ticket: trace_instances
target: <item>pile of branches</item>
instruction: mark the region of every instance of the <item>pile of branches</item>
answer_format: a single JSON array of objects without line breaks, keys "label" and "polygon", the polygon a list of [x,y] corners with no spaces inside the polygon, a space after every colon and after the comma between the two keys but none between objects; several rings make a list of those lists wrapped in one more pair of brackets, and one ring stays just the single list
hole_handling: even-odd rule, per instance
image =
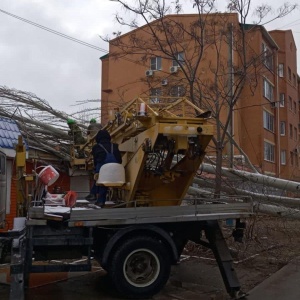
[{"label": "pile of branches", "polygon": [[[0,116],[15,120],[27,144],[31,148],[35,148],[49,153],[63,160],[70,160],[70,144],[72,144],[72,137],[68,135],[68,126],[66,122],[68,118],[74,119],[84,132],[86,130],[89,118],[97,113],[98,117],[100,114],[99,107],[76,112],[69,115],[64,112],[55,109],[50,106],[48,102],[31,93],[5,87],[6,86],[0,86]],[[96,100],[90,100],[94,102]]]}]

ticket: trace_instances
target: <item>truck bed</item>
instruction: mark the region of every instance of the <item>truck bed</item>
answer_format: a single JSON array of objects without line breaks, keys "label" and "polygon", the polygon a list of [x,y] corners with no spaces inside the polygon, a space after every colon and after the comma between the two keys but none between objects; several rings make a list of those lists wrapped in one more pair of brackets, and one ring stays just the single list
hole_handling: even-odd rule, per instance
[{"label": "truck bed", "polygon": [[[160,223],[183,222],[196,221],[215,220],[244,218],[249,217],[253,212],[253,206],[251,201],[233,201],[235,202],[230,202],[199,204],[176,206],[146,207],[139,207],[92,209],[89,208],[63,209],[61,214],[57,214],[58,216],[62,215],[65,221],[67,221],[69,227],[88,227],[110,225],[126,225],[137,224]],[[50,217],[47,213],[47,206],[43,207],[31,207],[29,211],[29,223],[34,224],[33,219],[46,220]],[[55,214],[51,214],[51,216],[55,216]]]}]

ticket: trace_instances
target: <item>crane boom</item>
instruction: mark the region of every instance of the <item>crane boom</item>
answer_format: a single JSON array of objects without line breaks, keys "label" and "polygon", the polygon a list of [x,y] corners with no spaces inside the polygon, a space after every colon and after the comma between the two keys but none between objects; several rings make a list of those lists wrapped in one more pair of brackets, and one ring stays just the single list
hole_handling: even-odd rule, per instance
[{"label": "crane boom", "polygon": [[152,99],[139,97],[130,102],[123,109],[116,109],[114,113],[110,112],[110,120],[104,128],[110,132],[113,142],[119,144],[119,148],[122,154],[122,163],[125,169],[126,179],[126,185],[122,193],[122,200],[128,203],[134,201],[140,205],[153,206],[180,205],[204,157],[206,149],[214,133],[214,126],[209,123],[208,114],[197,107],[185,98],[160,98],[160,103],[153,103]]}]

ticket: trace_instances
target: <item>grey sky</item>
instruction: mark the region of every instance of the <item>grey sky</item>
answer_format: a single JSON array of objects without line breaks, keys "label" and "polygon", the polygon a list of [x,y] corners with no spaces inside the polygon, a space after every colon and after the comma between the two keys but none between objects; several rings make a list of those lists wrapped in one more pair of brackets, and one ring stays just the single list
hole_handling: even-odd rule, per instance
[{"label": "grey sky", "polygon": [[[10,88],[31,92],[48,101],[52,107],[70,113],[79,109],[73,106],[77,101],[100,98],[100,88],[101,74],[99,57],[106,53],[97,51],[57,36],[1,13],[0,14],[0,85],[5,85]],[[114,20],[114,15],[119,6],[115,3],[105,0],[0,0],[0,9],[86,42],[107,50],[109,46],[101,40],[98,36],[110,34],[115,30],[116,24]],[[266,26],[267,30],[278,29],[292,29],[297,46],[300,50],[300,22],[299,9],[289,16]],[[264,2],[273,4],[274,6],[283,2],[279,0],[268,0]],[[184,13],[190,12],[187,6]],[[255,0],[254,4],[262,2]],[[224,5],[225,1],[218,0]]]},{"label": "grey sky", "polygon": [[[100,64],[99,57],[106,54],[83,46],[45,31],[1,13],[0,14],[0,85],[5,85],[9,87],[31,92],[46,100],[55,108],[66,111],[74,111],[79,108],[69,107],[79,100],[100,99]],[[80,1],[74,0],[70,1],[58,0],[45,1],[31,0],[0,0],[0,9],[1,9],[47,27],[108,50],[107,46],[98,36],[111,31],[114,23],[112,5],[107,1]]]}]

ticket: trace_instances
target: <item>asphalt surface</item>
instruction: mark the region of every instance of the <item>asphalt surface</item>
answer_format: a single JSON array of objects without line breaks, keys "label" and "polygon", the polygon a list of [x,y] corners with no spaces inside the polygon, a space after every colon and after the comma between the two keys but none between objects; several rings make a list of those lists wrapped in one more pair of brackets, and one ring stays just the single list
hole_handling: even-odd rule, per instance
[{"label": "asphalt surface", "polygon": [[[170,279],[163,290],[152,298],[154,300],[180,300],[184,299],[217,300],[226,300],[230,298],[226,292],[218,267],[214,264],[202,262],[189,261],[173,267]],[[103,299],[107,300],[120,299],[125,299],[117,296],[109,284],[104,270],[102,270],[82,276],[77,276],[68,280],[60,281],[39,287],[29,289],[26,293],[25,299],[36,300],[51,300],[55,299],[72,300],[95,300]],[[245,299],[250,300],[300,300],[300,258],[291,262],[251,290]],[[3,300],[9,299],[9,285],[0,284],[0,299]]]},{"label": "asphalt surface", "polygon": [[249,300],[286,300],[300,300],[300,258],[296,259],[288,264],[250,291],[246,299]]},{"label": "asphalt surface", "polygon": [[[164,289],[152,298],[154,300],[174,300],[183,299],[220,300],[229,299],[227,294],[217,265],[213,263],[212,265],[198,260],[194,261],[184,261],[180,265],[173,266],[170,278]],[[36,300],[51,300],[55,299],[72,300],[96,300],[103,299],[107,300],[126,299],[114,294],[114,290],[110,285],[104,270],[99,271],[82,276],[76,276],[67,280],[59,281],[36,288],[31,288],[26,292],[25,299]],[[9,285],[0,284],[0,299],[3,300],[9,299]]]}]

